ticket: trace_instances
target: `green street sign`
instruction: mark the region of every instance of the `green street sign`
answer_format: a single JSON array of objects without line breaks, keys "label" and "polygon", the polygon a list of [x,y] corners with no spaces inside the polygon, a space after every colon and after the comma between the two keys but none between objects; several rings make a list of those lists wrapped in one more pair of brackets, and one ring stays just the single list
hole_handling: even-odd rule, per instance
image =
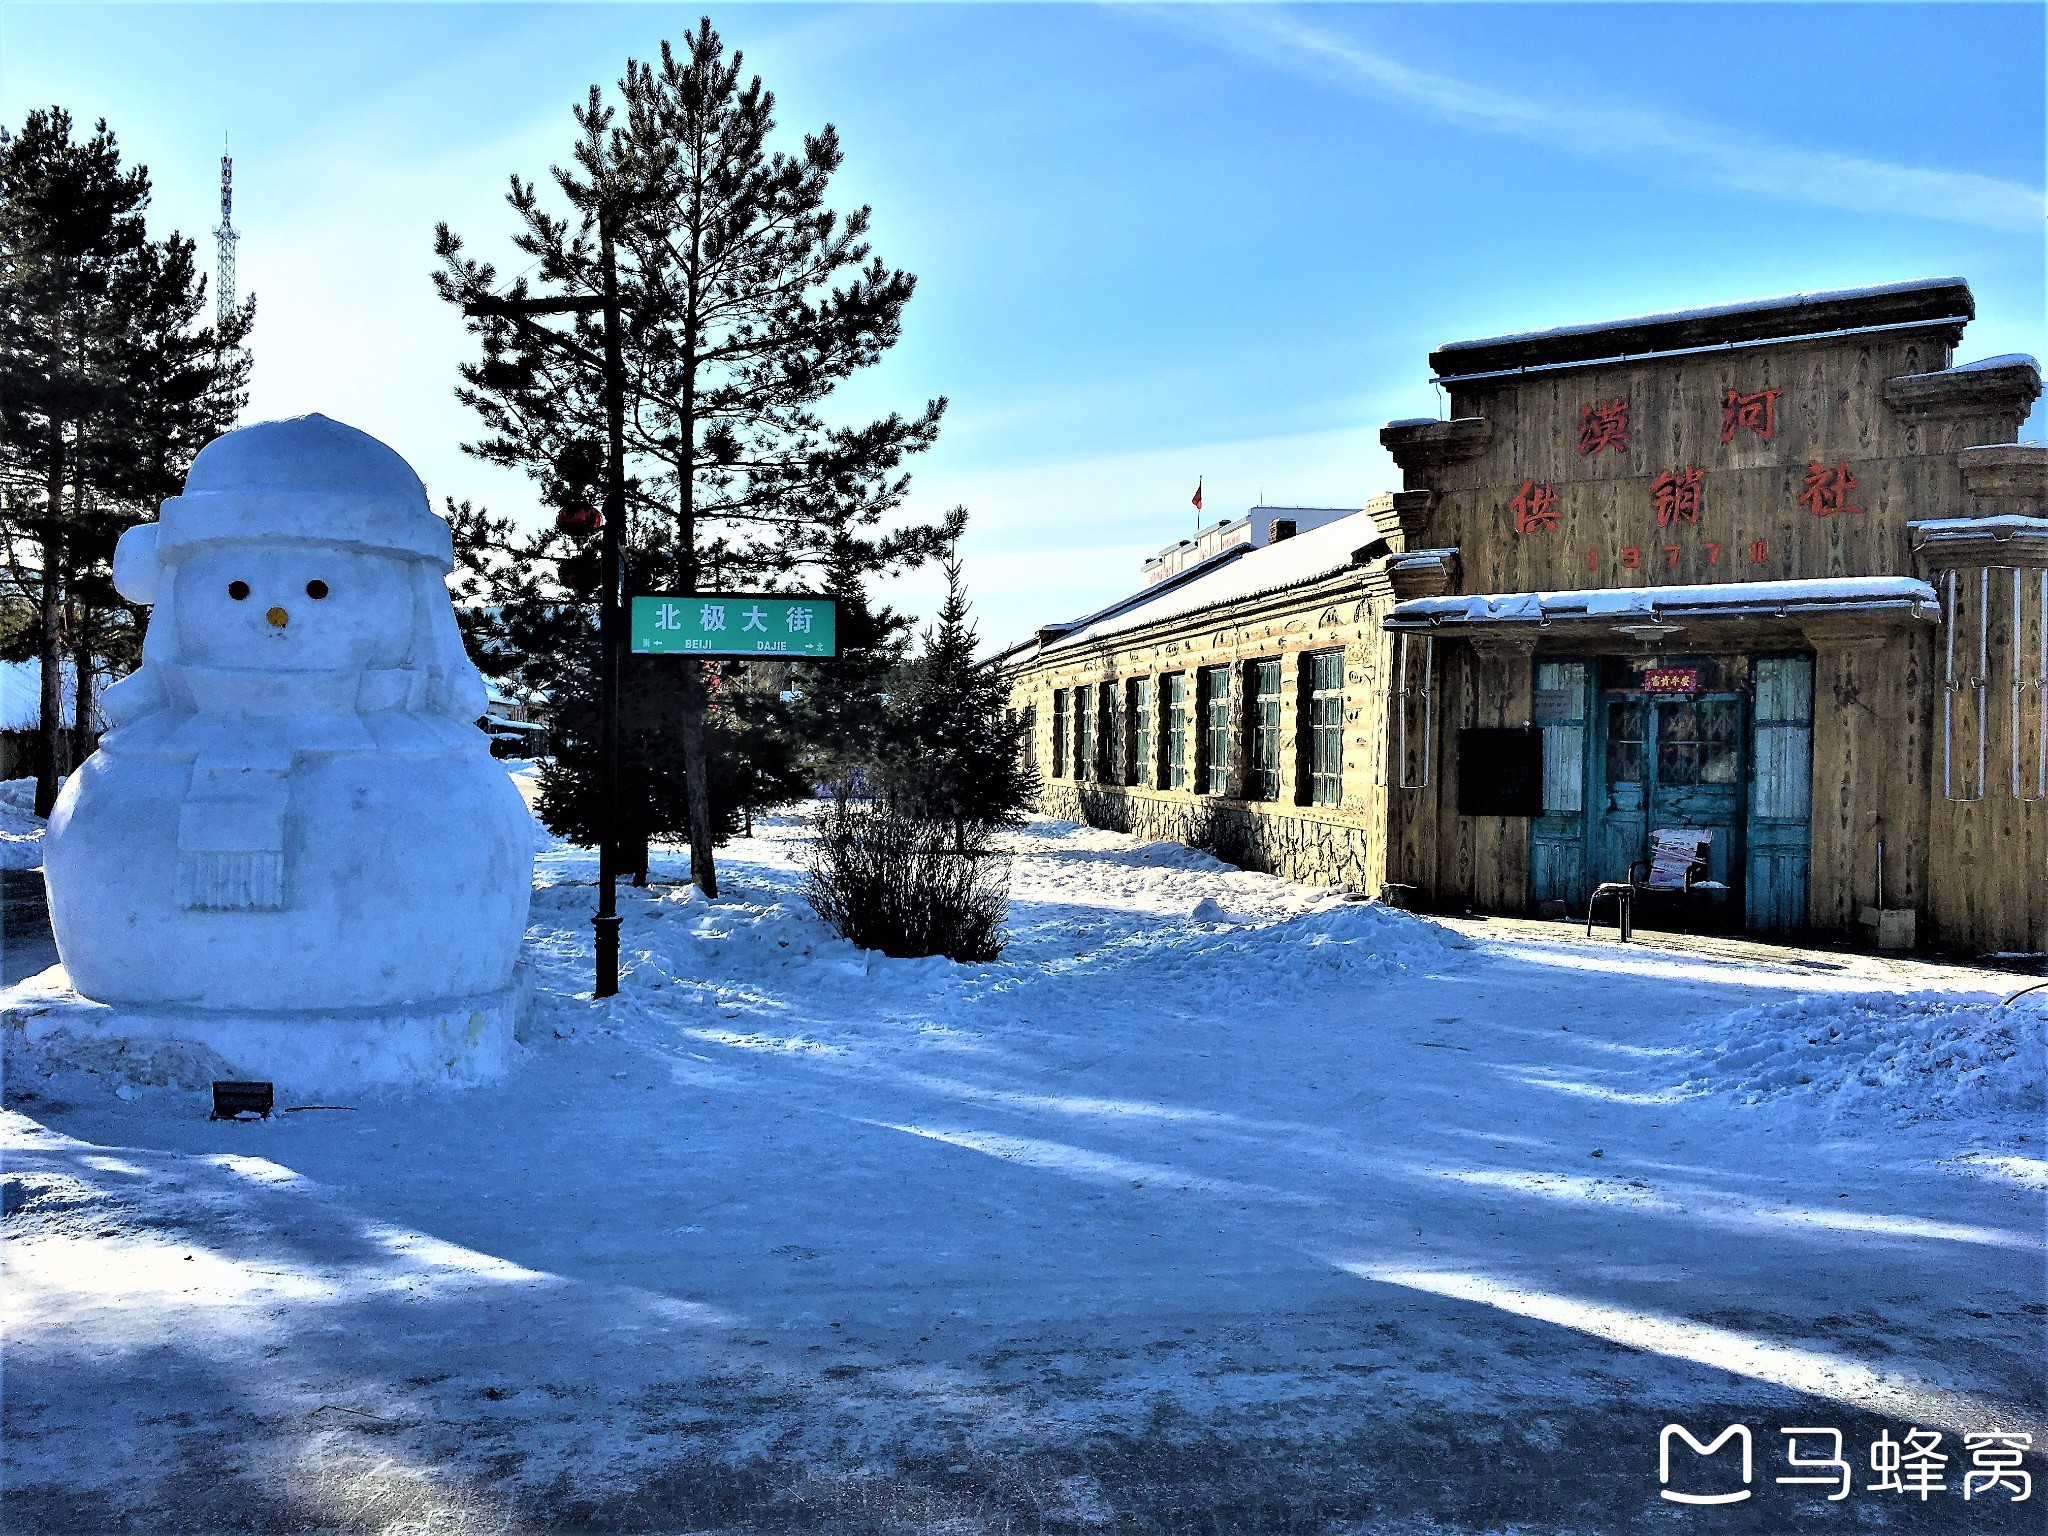
[{"label": "green street sign", "polygon": [[836,605],[833,599],[718,593],[689,596],[637,596],[631,599],[630,650],[636,654],[683,654],[744,657],[773,656],[831,657],[836,655]]}]

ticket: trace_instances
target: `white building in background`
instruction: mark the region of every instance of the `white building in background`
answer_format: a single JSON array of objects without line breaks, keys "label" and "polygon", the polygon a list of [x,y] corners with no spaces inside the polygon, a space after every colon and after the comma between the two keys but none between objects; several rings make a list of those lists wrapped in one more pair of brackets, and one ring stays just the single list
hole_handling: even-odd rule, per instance
[{"label": "white building in background", "polygon": [[523,700],[508,692],[496,681],[485,679],[487,712],[480,724],[490,739],[493,754],[502,757],[525,757],[538,755],[546,750],[548,730],[545,699]]},{"label": "white building in background", "polygon": [[1251,507],[1244,515],[1202,528],[1192,538],[1180,540],[1144,562],[1142,582],[1146,588],[1206,563],[1229,549],[1264,547],[1354,513],[1359,509],[1262,506]]}]

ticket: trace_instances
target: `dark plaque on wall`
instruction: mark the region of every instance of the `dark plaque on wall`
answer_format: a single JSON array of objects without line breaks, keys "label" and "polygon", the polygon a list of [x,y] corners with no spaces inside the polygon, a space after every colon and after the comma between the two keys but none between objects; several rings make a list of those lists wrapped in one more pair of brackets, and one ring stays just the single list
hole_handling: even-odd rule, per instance
[{"label": "dark plaque on wall", "polygon": [[1461,729],[1458,734],[1458,808],[1460,815],[1536,817],[1542,815],[1542,732],[1536,728],[1507,728]]}]

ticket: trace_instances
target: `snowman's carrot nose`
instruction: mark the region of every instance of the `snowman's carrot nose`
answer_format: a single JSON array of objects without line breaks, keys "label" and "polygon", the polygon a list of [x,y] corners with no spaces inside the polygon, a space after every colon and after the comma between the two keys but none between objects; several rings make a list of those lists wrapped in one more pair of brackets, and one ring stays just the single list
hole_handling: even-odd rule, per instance
[{"label": "snowman's carrot nose", "polygon": [[282,629],[289,623],[289,616],[286,610],[275,606],[268,609],[266,615],[267,622],[273,627]]}]

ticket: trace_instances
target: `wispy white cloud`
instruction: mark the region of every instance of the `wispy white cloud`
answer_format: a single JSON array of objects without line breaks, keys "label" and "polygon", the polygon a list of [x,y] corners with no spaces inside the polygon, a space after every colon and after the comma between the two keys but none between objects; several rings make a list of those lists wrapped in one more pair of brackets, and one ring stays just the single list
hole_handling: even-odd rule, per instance
[{"label": "wispy white cloud", "polygon": [[2003,231],[2038,230],[2048,206],[2039,188],[1968,172],[1933,170],[1770,141],[1750,133],[1641,108],[1584,101],[1540,101],[1408,66],[1348,37],[1269,8],[1189,7],[1154,13],[1245,56],[1364,95],[1408,103],[1447,121],[1591,155],[1648,155],[1660,159],[1673,174],[1728,189],[1821,207],[1924,218]]}]

